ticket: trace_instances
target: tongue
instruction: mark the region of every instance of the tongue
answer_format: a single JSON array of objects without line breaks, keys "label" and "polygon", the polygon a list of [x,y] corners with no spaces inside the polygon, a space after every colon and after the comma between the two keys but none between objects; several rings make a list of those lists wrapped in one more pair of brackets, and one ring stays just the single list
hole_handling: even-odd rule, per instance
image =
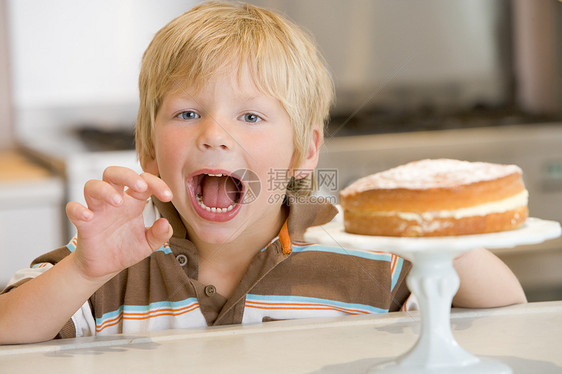
[{"label": "tongue", "polygon": [[208,207],[226,208],[236,201],[235,200],[238,190],[231,177],[218,177],[206,176],[201,183],[201,190],[203,203]]}]

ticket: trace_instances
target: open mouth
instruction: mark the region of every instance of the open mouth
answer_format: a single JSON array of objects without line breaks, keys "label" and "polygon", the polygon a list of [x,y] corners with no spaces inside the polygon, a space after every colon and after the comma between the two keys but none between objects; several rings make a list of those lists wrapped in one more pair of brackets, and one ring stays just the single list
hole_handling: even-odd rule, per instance
[{"label": "open mouth", "polygon": [[200,208],[212,213],[227,213],[233,211],[242,200],[244,192],[244,183],[234,175],[229,175],[221,173],[204,173],[194,176],[192,180],[193,192],[196,202]]}]

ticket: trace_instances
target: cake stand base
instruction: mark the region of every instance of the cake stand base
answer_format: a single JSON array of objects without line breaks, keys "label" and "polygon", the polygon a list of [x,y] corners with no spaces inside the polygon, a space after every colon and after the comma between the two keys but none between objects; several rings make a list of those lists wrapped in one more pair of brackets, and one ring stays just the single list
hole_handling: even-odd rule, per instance
[{"label": "cake stand base", "polygon": [[412,349],[395,360],[375,366],[369,369],[368,373],[440,373],[509,374],[513,371],[506,365],[490,359],[476,357],[460,347],[452,334],[450,323],[450,310],[453,298],[459,287],[459,278],[453,266],[453,259],[465,252],[481,247],[492,248],[510,247],[522,244],[533,244],[560,236],[562,231],[559,222],[528,218],[524,226],[516,230],[487,234],[450,237],[406,238],[382,237],[349,234],[344,231],[342,223],[336,221],[317,228],[309,229],[306,236],[307,240],[345,248],[352,248],[361,250],[384,249],[404,257],[411,261],[412,267],[406,279],[408,287],[417,298],[419,303],[421,320],[421,332],[418,340]]}]

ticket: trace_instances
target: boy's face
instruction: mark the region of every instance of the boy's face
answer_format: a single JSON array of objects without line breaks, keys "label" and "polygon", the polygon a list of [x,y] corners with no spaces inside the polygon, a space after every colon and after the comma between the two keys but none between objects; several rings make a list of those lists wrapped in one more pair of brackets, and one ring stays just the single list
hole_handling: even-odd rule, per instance
[{"label": "boy's face", "polygon": [[262,93],[256,88],[247,72],[243,71],[239,79],[234,75],[215,78],[198,91],[188,88],[167,94],[164,98],[156,117],[154,133],[155,159],[147,163],[146,171],[160,175],[172,190],[174,197],[172,201],[180,214],[191,238],[211,244],[226,243],[278,229],[278,225],[283,216],[281,208],[282,198],[287,181],[285,175],[292,165],[293,150],[293,129],[288,115],[278,100]]}]

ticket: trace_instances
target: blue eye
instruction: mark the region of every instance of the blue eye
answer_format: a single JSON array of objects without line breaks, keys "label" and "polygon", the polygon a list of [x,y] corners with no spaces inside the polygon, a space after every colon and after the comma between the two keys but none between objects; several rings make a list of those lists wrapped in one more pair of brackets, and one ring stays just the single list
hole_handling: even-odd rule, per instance
[{"label": "blue eye", "polygon": [[262,118],[255,114],[251,113],[247,113],[242,116],[242,117],[245,122],[252,123],[256,123],[262,120]]},{"label": "blue eye", "polygon": [[179,113],[177,116],[177,118],[185,120],[188,120],[200,118],[200,115],[193,111],[186,111]]}]

